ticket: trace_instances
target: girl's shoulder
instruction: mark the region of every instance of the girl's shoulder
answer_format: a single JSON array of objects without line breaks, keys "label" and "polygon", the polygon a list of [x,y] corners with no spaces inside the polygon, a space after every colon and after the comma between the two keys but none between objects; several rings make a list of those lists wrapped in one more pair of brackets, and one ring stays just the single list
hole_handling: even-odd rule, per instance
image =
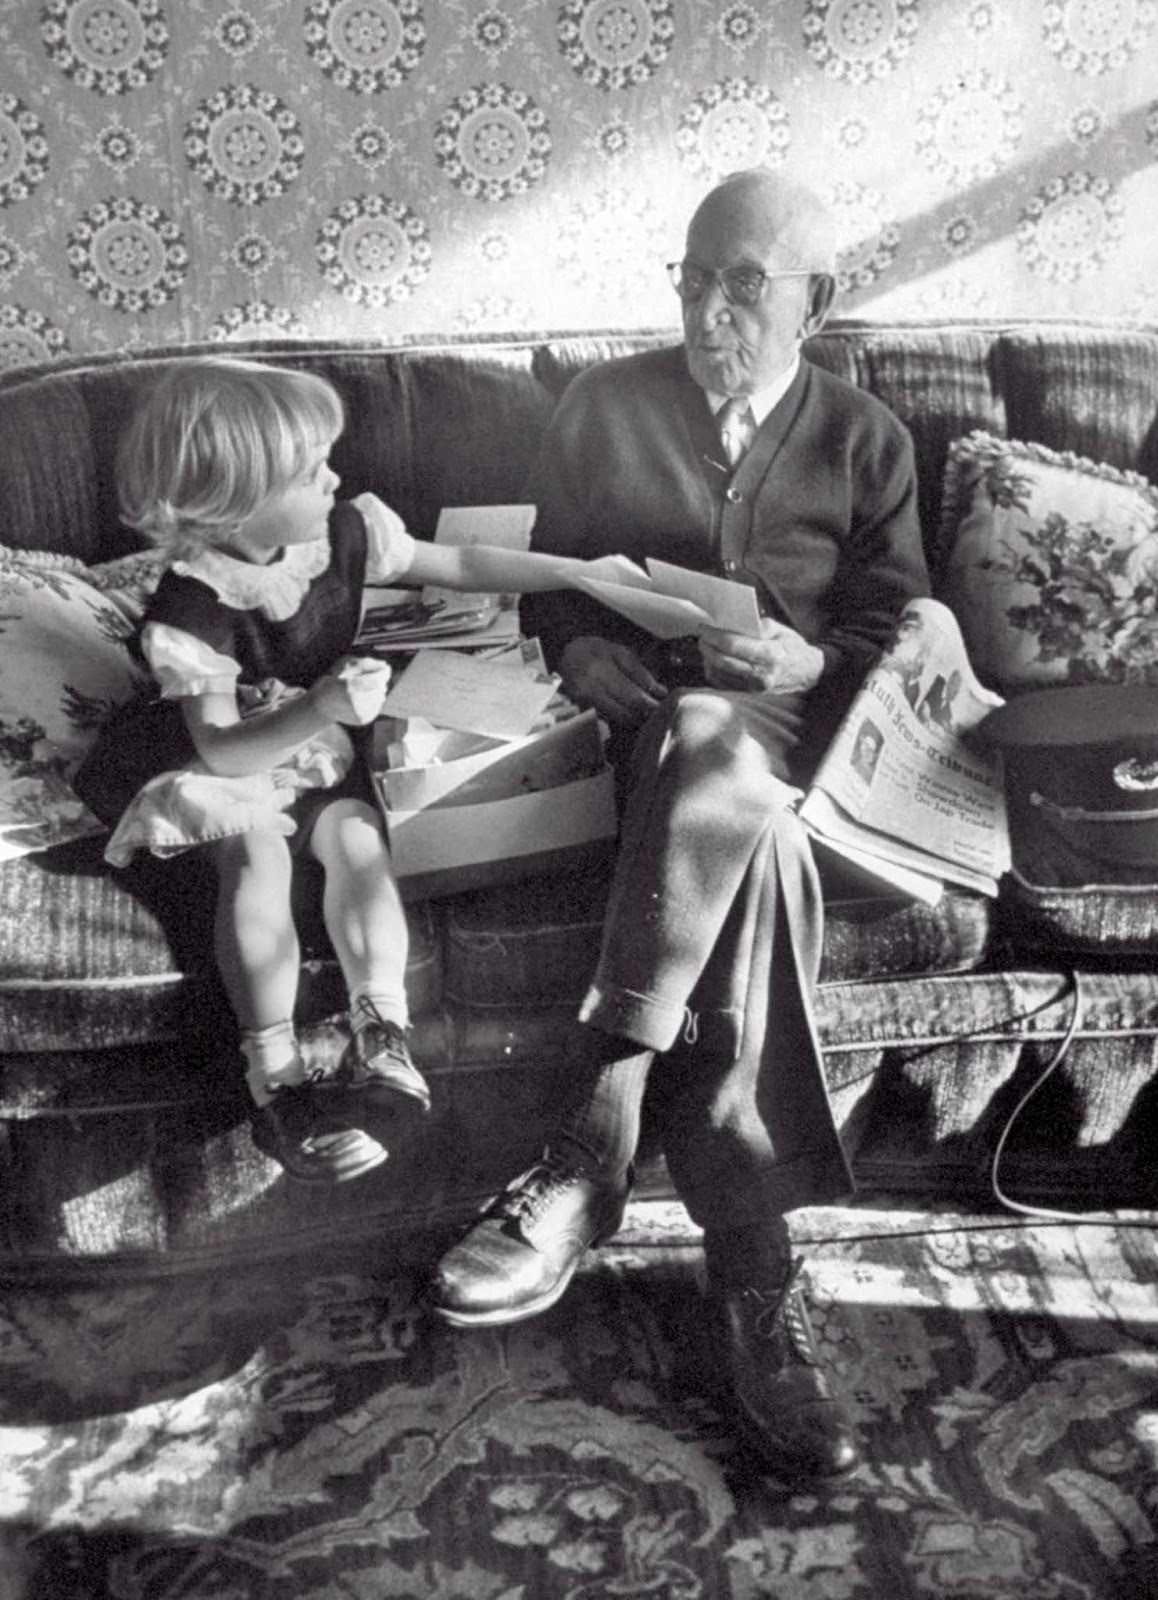
[{"label": "girl's shoulder", "polygon": [[182,565],[169,564],[163,572],[146,609],[146,620],[154,620],[163,615],[167,621],[172,614],[189,610],[195,612],[208,604],[221,604],[209,586]]},{"label": "girl's shoulder", "polygon": [[191,562],[175,562],[166,575],[171,578],[167,603],[171,607],[205,616],[217,611],[280,622],[294,615],[300,608],[308,590],[332,565],[329,540],[287,547],[279,558],[265,565],[245,561],[220,550],[208,550]]},{"label": "girl's shoulder", "polygon": [[189,572],[170,565],[163,575],[144,613],[141,626],[162,625],[194,636],[217,645],[232,633],[231,610],[211,586]]}]

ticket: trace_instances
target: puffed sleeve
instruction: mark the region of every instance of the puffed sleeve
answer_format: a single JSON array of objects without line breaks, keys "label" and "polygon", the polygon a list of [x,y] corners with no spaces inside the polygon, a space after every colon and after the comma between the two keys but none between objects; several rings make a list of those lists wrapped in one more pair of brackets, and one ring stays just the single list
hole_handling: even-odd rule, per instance
[{"label": "puffed sleeve", "polygon": [[415,540],[407,531],[400,517],[374,494],[364,493],[355,497],[351,502],[363,516],[367,533],[367,555],[366,578],[368,582],[391,583],[405,577],[414,559]]},{"label": "puffed sleeve", "polygon": [[234,693],[241,668],[236,660],[213,650],[208,643],[183,630],[166,623],[146,623],[141,636],[141,648],[152,672],[159,684],[162,698],[181,698],[213,693]]}]

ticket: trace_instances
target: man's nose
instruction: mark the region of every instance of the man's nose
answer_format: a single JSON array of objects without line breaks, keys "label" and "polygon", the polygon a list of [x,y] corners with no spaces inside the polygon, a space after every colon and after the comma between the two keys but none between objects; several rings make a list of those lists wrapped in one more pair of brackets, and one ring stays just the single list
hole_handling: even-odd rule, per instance
[{"label": "man's nose", "polygon": [[726,320],[730,315],[730,305],[724,293],[721,279],[717,275],[710,278],[697,307],[701,323],[709,327],[721,320]]}]

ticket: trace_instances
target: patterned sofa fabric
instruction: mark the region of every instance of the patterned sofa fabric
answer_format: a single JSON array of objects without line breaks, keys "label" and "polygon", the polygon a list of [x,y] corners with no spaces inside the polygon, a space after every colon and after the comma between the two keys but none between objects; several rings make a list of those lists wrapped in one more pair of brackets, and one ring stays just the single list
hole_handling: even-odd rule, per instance
[{"label": "patterned sofa fabric", "polygon": [[[605,873],[581,872],[554,879],[529,881],[446,902],[443,938],[445,995],[449,1003],[482,1012],[541,1006],[577,1007],[591,974],[598,947],[607,882]],[[922,975],[949,974],[975,969],[988,954],[992,929],[991,902],[971,892],[950,890],[934,908],[901,896],[865,890],[856,895],[840,890],[826,895],[826,927],[821,969],[821,984],[865,982]]]},{"label": "patterned sofa fabric", "polygon": [[[0,863],[0,1063],[4,1052],[108,1050],[188,1039],[208,1033],[228,1047],[233,1036],[212,963],[213,890],[210,876],[195,856],[165,864],[142,863],[125,872],[113,872],[102,863],[102,839],[86,839],[42,853]],[[339,976],[307,884],[303,882],[298,917],[306,968],[298,1005],[303,1019],[313,1023],[341,1005]],[[410,937],[407,985],[412,1007],[418,1013],[432,1011],[440,1002],[441,956],[432,909],[418,904],[407,909]]]}]

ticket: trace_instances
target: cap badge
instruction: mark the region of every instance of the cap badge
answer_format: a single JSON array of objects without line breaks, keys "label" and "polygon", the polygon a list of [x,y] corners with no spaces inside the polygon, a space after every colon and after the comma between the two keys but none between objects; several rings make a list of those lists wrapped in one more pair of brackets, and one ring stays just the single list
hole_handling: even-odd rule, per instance
[{"label": "cap badge", "polygon": [[1158,789],[1158,759],[1144,760],[1135,756],[1119,762],[1113,769],[1113,782],[1117,788],[1128,791],[1141,791]]}]

